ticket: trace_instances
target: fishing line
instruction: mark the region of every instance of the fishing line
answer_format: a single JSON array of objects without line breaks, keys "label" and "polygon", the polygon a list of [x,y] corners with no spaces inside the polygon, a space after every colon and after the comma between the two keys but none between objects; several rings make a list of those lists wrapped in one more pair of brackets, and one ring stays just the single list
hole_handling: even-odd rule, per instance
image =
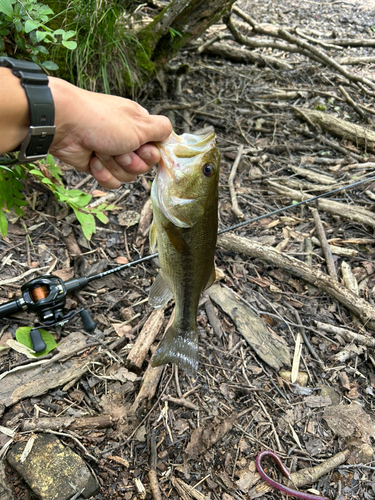
[{"label": "fishing line", "polygon": [[[300,202],[295,203],[279,209],[256,217],[242,222],[218,231],[219,235],[242,227],[248,224],[256,222],[267,217],[272,216],[315,201],[315,200],[350,189],[360,185],[366,182],[375,181],[375,176],[362,180],[331,191],[327,193],[324,193]],[[89,281],[102,277],[107,275],[136,265],[140,263],[148,261],[158,256],[158,252],[153,254],[112,269],[106,271],[94,276],[88,277]]]}]

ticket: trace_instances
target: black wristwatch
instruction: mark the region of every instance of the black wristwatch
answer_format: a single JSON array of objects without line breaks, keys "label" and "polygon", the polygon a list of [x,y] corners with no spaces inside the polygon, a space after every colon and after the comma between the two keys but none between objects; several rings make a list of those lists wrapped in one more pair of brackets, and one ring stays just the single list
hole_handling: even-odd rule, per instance
[{"label": "black wristwatch", "polygon": [[19,154],[17,159],[10,159],[0,158],[0,165],[13,165],[28,162],[32,162],[46,157],[54,136],[55,131],[54,120],[54,104],[52,94],[48,84],[48,77],[35,62],[19,60],[8,57],[0,57],[0,67],[6,67],[11,69],[14,75],[21,79],[21,84],[25,91],[28,100],[30,112],[30,124],[29,131],[19,147]]}]

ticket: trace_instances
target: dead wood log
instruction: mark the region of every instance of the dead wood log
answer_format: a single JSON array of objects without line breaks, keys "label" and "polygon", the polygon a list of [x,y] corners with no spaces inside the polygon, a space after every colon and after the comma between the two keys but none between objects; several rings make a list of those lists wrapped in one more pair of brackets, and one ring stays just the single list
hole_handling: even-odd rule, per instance
[{"label": "dead wood log", "polygon": [[375,150],[375,132],[374,132],[359,125],[351,123],[320,111],[292,106],[293,110],[307,121],[314,125],[318,125],[322,129],[342,139],[351,141],[354,144],[358,144],[365,147],[368,150],[374,152]]},{"label": "dead wood log", "polygon": [[369,335],[362,335],[350,330],[332,325],[319,322],[316,322],[316,328],[325,332],[334,334],[338,335],[348,342],[352,342],[357,343],[361,345],[365,345],[366,347],[375,348],[375,339]]},{"label": "dead wood log", "polygon": [[232,291],[215,283],[207,292],[211,298],[234,321],[238,330],[262,360],[277,370],[281,369],[283,365],[290,366],[290,355],[288,346],[286,346],[282,338],[269,330],[264,322],[251,310],[249,306],[238,300]]},{"label": "dead wood log", "polygon": [[154,396],[157,390],[164,368],[164,366],[154,367],[149,365],[143,377],[142,384],[141,388],[130,410],[130,414],[135,414],[137,410],[144,400],[150,401]]},{"label": "dead wood log", "polygon": [[164,315],[164,308],[160,309],[157,309],[153,311],[147,320],[138,336],[136,341],[129,354],[126,361],[126,366],[131,369],[139,371],[145,359],[150,348],[159,332],[160,329],[163,323]]},{"label": "dead wood log", "polygon": [[363,323],[369,328],[375,331],[375,308],[365,300],[359,297],[339,283],[334,281],[326,274],[307,265],[303,262],[279,251],[271,247],[259,244],[248,239],[231,234],[226,234],[218,236],[218,245],[226,250],[239,252],[254,258],[258,258],[272,264],[313,285],[337,300],[360,318]]},{"label": "dead wood log", "polygon": [[[322,199],[317,200],[318,209],[354,221],[374,227],[375,227],[375,214],[359,206],[346,204],[321,198]],[[300,191],[294,190],[284,186],[282,186],[272,181],[266,181],[277,192],[294,200],[301,201],[308,200],[313,197],[309,194],[301,193]]]},{"label": "dead wood log", "polygon": [[335,181],[334,177],[325,174],[321,174],[312,170],[307,169],[307,168],[298,167],[293,165],[289,165],[287,166],[293,170],[293,171],[299,175],[304,177],[310,181],[322,184],[327,186],[327,185],[331,187],[335,182]]},{"label": "dead wood log", "polygon": [[249,50],[244,49],[222,42],[220,43],[216,43],[208,47],[204,50],[204,54],[222,57],[233,62],[248,63],[256,63],[260,66],[264,66],[268,64],[284,70],[293,68],[290,65],[286,63],[279,58],[256,53]]},{"label": "dead wood log", "polygon": [[56,387],[62,386],[74,379],[78,379],[88,370],[90,363],[102,356],[95,353],[91,354],[83,359],[79,358],[75,358],[65,361],[67,358],[88,347],[86,337],[78,331],[71,334],[63,340],[59,346],[59,353],[51,359],[45,360],[44,364],[32,364],[18,367],[9,373],[2,374],[3,379],[0,385],[0,401],[6,406],[10,406],[24,398],[40,396],[49,390]]},{"label": "dead wood log", "polygon": [[22,426],[22,431],[26,431],[43,430],[47,429],[56,430],[67,428],[74,430],[84,430],[82,429],[92,430],[102,428],[107,428],[112,426],[112,417],[109,415],[102,415],[94,417],[81,417],[77,418],[73,417],[50,417],[34,418],[31,420],[24,420]]}]

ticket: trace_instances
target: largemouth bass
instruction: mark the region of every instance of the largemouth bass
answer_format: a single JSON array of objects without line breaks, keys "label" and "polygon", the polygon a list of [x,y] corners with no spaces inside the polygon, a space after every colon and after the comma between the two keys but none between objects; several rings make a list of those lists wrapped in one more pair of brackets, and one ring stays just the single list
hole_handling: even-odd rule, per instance
[{"label": "largemouth bass", "polygon": [[173,133],[166,142],[158,144],[161,156],[156,177],[153,183],[151,195],[153,211],[153,221],[150,231],[150,246],[154,249],[157,245],[161,270],[150,289],[149,302],[155,308],[164,306],[173,296],[175,300],[175,318],[160,344],[152,360],[152,366],[159,366],[172,361],[191,375],[195,375],[198,368],[198,345],[197,312],[200,294],[215,281],[214,257],[218,225],[218,190],[220,155],[217,147],[214,133],[203,136],[184,134],[180,136]]}]

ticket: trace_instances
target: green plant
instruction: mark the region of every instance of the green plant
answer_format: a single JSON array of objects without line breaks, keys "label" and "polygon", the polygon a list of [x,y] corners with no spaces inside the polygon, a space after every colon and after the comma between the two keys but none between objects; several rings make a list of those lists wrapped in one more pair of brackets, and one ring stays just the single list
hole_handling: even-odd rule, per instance
[{"label": "green plant", "polygon": [[182,37],[182,34],[178,31],[172,28],[169,28],[169,33],[171,37],[172,41],[176,36],[181,37]]},{"label": "green plant", "polygon": [[133,63],[135,51],[144,50],[128,27],[128,16],[127,9],[128,3],[121,0],[91,0],[87,1],[75,0],[70,4],[70,9],[74,9],[74,24],[70,25],[78,34],[78,43],[76,51],[68,53],[68,66],[71,72],[70,79],[76,83],[81,88],[108,93],[114,92],[118,94],[134,89],[137,79],[137,71]]},{"label": "green plant", "polygon": [[77,45],[76,41],[70,39],[77,34],[72,30],[66,31],[60,28],[55,30],[51,29],[48,24],[53,18],[54,12],[49,6],[40,3],[36,0],[0,0],[0,55],[4,56],[9,55],[20,54],[24,57],[32,59],[35,63],[40,64],[47,70],[55,70],[59,68],[56,63],[50,60],[46,60],[49,55],[49,46],[56,46],[60,45],[69,50],[74,50]]},{"label": "green plant", "polygon": [[[43,329],[39,329],[43,340],[46,345],[45,349],[39,352],[35,353],[34,351],[30,354],[34,357],[38,357],[43,356],[47,354],[53,350],[57,345],[57,344],[53,336],[47,331]],[[33,349],[32,341],[30,337],[30,333],[33,327],[21,327],[16,330],[15,334],[17,342],[22,344],[31,350]]]},{"label": "green plant", "polygon": [[58,166],[55,163],[52,155],[48,155],[47,159],[40,162],[40,168],[32,164],[23,166],[19,165],[10,169],[6,167],[0,167],[0,232],[4,237],[7,233],[8,222],[5,213],[12,210],[21,218],[24,214],[22,207],[28,204],[27,203],[22,192],[23,188],[22,180],[26,179],[27,174],[32,175],[45,185],[53,193],[57,200],[68,205],[74,212],[82,228],[83,234],[89,241],[96,230],[95,217],[105,224],[109,221],[105,211],[113,210],[116,206],[103,203],[96,207],[89,206],[92,196],[77,189],[71,190],[65,188],[61,181],[61,173]]},{"label": "green plant", "polygon": [[18,216],[23,216],[24,214],[22,207],[27,205],[22,192],[23,188],[22,179],[26,179],[26,172],[19,164],[11,169],[0,165],[0,232],[4,237],[7,233],[8,222],[5,216],[5,212],[9,212],[12,208]]}]

